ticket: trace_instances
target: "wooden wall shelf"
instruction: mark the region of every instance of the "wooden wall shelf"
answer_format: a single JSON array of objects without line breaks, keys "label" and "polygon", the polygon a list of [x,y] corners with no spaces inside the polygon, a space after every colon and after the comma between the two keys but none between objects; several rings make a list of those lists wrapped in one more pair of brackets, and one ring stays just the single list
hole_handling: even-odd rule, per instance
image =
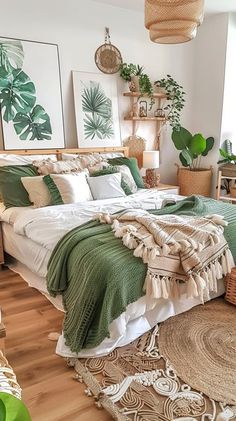
[{"label": "wooden wall shelf", "polygon": [[122,94],[127,97],[150,97],[162,99],[166,99],[167,98],[166,94],[162,93],[154,93],[151,95],[147,94],[143,94],[140,92],[126,92]]},{"label": "wooden wall shelf", "polygon": [[166,118],[164,117],[124,117],[124,120],[129,121],[156,121],[165,122],[166,120]]}]

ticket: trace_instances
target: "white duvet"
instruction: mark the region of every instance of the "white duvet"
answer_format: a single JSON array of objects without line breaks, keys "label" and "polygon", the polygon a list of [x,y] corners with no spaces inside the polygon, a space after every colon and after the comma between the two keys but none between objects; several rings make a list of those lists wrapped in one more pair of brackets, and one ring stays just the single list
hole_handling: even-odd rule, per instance
[{"label": "white duvet", "polygon": [[156,209],[161,207],[164,199],[169,198],[177,199],[182,197],[158,192],[154,189],[152,190],[142,190],[130,196],[123,198],[110,199],[63,205],[51,206],[35,209],[31,207],[17,208],[11,208],[6,210],[2,210],[0,216],[3,221],[12,225],[15,233],[26,237],[50,251],[54,248],[59,240],[68,232],[72,229],[92,219],[99,212],[108,212],[113,213],[126,208],[133,208]]}]

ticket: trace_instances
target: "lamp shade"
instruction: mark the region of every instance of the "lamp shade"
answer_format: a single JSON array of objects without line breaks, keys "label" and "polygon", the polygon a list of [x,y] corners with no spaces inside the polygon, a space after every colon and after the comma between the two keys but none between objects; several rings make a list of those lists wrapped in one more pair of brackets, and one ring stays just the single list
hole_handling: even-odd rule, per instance
[{"label": "lamp shade", "polygon": [[152,169],[159,168],[159,151],[144,151],[143,154],[143,168],[147,168]]},{"label": "lamp shade", "polygon": [[174,44],[189,41],[195,37],[197,32],[197,27],[202,23],[204,11],[204,0],[145,0],[145,25],[150,34],[150,39],[154,42],[166,44]]}]

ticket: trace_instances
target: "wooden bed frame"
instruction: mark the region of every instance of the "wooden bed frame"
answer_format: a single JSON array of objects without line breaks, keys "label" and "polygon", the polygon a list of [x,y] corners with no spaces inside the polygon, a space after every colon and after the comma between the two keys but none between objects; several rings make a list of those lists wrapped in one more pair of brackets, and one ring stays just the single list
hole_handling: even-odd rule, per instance
[{"label": "wooden bed frame", "polygon": [[0,150],[0,154],[4,154],[25,155],[53,155],[53,154],[57,156],[57,160],[61,160],[62,158],[62,153],[73,154],[82,154],[99,153],[103,153],[122,152],[126,158],[127,157],[129,156],[129,149],[130,148],[121,146],[122,147],[114,147],[92,148],[80,148],[66,149],[68,148],[62,149],[43,149],[21,150]]}]

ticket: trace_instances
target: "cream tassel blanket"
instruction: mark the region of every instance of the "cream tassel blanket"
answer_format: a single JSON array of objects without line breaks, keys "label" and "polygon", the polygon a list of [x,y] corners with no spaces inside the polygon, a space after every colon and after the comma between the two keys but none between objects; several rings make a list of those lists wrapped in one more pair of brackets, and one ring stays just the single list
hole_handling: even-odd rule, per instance
[{"label": "cream tassel blanket", "polygon": [[155,216],[142,209],[128,210],[117,215],[101,214],[97,215],[101,223],[112,224],[112,228],[116,237],[121,238],[125,246],[134,250],[134,256],[142,258],[143,262],[148,266],[144,289],[147,295],[153,298],[179,298],[179,284],[182,280],[187,283],[186,289],[188,297],[200,297],[202,302],[208,299],[210,291],[217,292],[217,281],[230,272],[234,264],[233,258],[223,234],[224,227],[228,223],[219,215],[213,215],[205,217],[167,215]]}]

